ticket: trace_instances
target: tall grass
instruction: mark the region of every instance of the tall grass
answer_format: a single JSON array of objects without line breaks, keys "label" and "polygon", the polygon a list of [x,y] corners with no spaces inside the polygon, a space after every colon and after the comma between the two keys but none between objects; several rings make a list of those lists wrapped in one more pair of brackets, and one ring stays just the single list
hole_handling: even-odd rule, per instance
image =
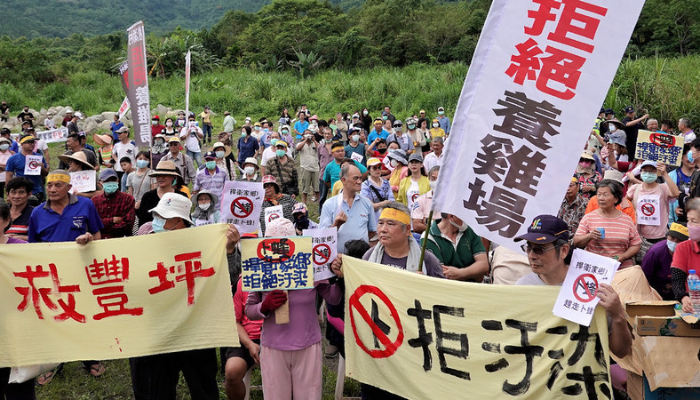
[{"label": "tall grass", "polygon": [[[367,106],[373,116],[377,116],[385,105],[391,105],[393,114],[402,119],[425,108],[431,116],[438,106],[445,106],[448,116],[454,111],[468,68],[463,62],[439,65],[414,64],[404,68],[380,67],[347,71],[325,70],[303,80],[294,72],[259,72],[247,69],[232,69],[224,68],[192,77],[190,109],[197,111],[208,105],[219,115],[214,122],[220,121],[225,110],[229,110],[239,122],[246,116],[276,118],[284,107],[294,109],[304,103],[321,118],[327,118],[339,111],[355,111]],[[700,55],[679,58],[624,59],[608,92],[605,105],[619,112],[627,105],[632,105],[660,119],[676,119],[686,115],[693,121],[700,121]],[[31,82],[20,82],[15,85],[0,84],[0,92],[3,98],[9,101],[15,111],[25,104],[37,109],[58,105],[67,105],[90,114],[116,110],[124,97],[119,77],[95,71],[74,73],[67,82],[55,82],[44,86]],[[150,79],[151,105],[161,104],[175,108],[184,108],[184,78],[180,75],[164,79]]]}]

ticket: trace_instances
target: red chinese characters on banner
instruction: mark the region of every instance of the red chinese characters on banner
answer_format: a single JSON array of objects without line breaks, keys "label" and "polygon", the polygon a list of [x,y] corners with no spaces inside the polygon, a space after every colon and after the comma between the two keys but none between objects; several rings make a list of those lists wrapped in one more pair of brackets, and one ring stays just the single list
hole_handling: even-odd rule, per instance
[{"label": "red chinese characters on banner", "polygon": [[133,81],[134,85],[139,86],[146,84],[146,70],[143,51],[141,47],[135,47],[131,49],[131,58],[129,59],[130,65],[133,65]]},{"label": "red chinese characters on banner", "polygon": [[[581,70],[587,59],[582,53],[592,53],[594,49],[592,42],[598,30],[601,18],[606,16],[608,9],[580,0],[530,0],[539,5],[538,9],[528,11],[528,16],[532,21],[532,26],[524,28],[524,33],[532,37],[515,46],[516,54],[511,55],[511,65],[504,71],[516,83],[521,85],[527,80],[535,81],[537,90],[563,100],[573,99],[581,74]],[[544,39],[540,37],[545,33],[548,23],[557,23]],[[532,38],[536,37],[546,44],[543,51],[538,41]],[[558,10],[558,14],[553,11]]]},{"label": "red chinese characters on banner", "polygon": [[[31,303],[39,319],[44,319],[42,308],[43,303],[49,310],[60,312],[52,317],[57,321],[64,321],[70,318],[81,323],[86,323],[86,316],[76,311],[76,305],[74,293],[80,292],[79,285],[61,285],[57,269],[55,264],[50,263],[47,271],[41,264],[33,268],[29,264],[24,272],[13,272],[15,277],[26,279],[28,287],[15,287],[16,291],[24,297],[17,308],[20,311],[25,311]],[[48,282],[49,286],[41,286],[47,284]],[[50,279],[45,284],[48,277]]]},{"label": "red chinese characters on banner", "polygon": [[93,316],[93,319],[98,320],[108,317],[123,315],[139,316],[143,314],[143,307],[131,308],[125,308],[129,298],[124,292],[124,284],[128,282],[129,274],[129,259],[125,257],[119,260],[113,254],[111,260],[105,259],[101,261],[94,259],[92,264],[84,268],[91,285],[100,287],[93,290],[93,294],[97,296],[97,302],[105,310]]},{"label": "red chinese characters on banner", "polygon": [[[173,260],[179,264],[168,267],[166,267],[164,262],[158,262],[155,270],[149,271],[149,277],[157,277],[159,280],[159,285],[148,290],[150,294],[156,294],[175,287],[175,282],[186,282],[188,296],[187,301],[188,306],[194,305],[195,279],[213,276],[215,272],[213,267],[207,268],[202,268],[201,257],[201,252],[193,252],[176,255]],[[175,275],[173,281],[168,277],[173,275]]]}]

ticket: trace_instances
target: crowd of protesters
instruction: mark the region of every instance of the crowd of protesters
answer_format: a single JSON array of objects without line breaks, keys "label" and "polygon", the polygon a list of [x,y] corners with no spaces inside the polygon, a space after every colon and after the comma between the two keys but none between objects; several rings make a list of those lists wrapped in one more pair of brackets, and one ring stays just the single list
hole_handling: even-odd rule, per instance
[{"label": "crowd of protesters", "polygon": [[[48,146],[38,139],[27,107],[18,117],[25,123],[16,138],[4,127],[0,139],[0,192],[7,202],[0,202],[0,243],[77,241],[80,245],[95,240],[157,233],[220,222],[224,183],[234,180],[263,183],[264,197],[259,236],[295,236],[305,229],[337,227],[339,256],[331,265],[336,278],[318,283],[314,289],[298,291],[244,292],[239,288],[240,260],[237,229],[231,225],[227,234],[228,265],[241,348],[221,349],[227,397],[241,400],[248,392],[243,378],[254,365],[261,365],[264,396],[276,399],[321,399],[322,358],[343,355],[342,258],[351,256],[418,273],[421,243],[427,246],[422,273],[431,277],[481,283],[506,282],[531,285],[561,285],[566,275],[570,253],[575,247],[618,260],[623,268],[641,264],[651,286],[665,298],[679,300],[686,311],[693,311],[685,280],[700,256],[700,143],[686,118],[679,119],[675,133],[670,122],[638,117],[630,106],[625,111],[625,118],[618,122],[612,109],[601,109],[556,216],[540,216],[521,239],[525,257],[481,238],[459,216],[439,211],[429,220],[431,205],[452,127],[443,107],[436,108],[432,117],[424,110],[399,120],[387,106],[374,119],[367,108],[348,113],[339,112],[324,120],[303,106],[293,116],[284,108],[279,118],[245,118],[242,126],[226,111],[221,132],[214,135],[214,115],[208,107],[200,114],[178,112],[176,118],[152,116],[152,146],[140,151],[132,140],[133,131],[116,116],[109,133],[92,135],[97,149],[87,144],[86,135],[78,129],[81,116],[69,113],[64,121],[71,129],[57,169],[51,170]],[[206,349],[130,359],[134,394],[137,399],[174,398],[179,372],[183,372],[193,398],[218,398],[215,349]],[[680,168],[634,158],[640,128],[683,136],[686,141]],[[630,352],[631,340],[619,298],[611,287],[603,284],[598,293],[610,323],[610,351],[621,358]],[[71,185],[71,171],[95,171],[95,190],[77,191]],[[526,268],[499,269],[507,275],[496,277],[496,252],[508,252]],[[0,381],[0,394],[15,391],[33,399],[34,385],[8,385]],[[276,325],[274,311],[288,302],[292,324]],[[391,399],[397,396],[363,384],[363,398]],[[82,362],[92,376],[99,377],[107,370],[101,361],[91,360]],[[318,299],[324,299],[327,346],[322,346]],[[36,176],[24,171],[28,156],[44,158]],[[282,205],[283,218],[265,223],[265,209]],[[652,218],[639,216],[639,209],[646,200],[659,206]],[[38,377],[37,384],[46,386],[61,368]],[[613,373],[616,390],[624,390],[624,379]],[[313,221],[308,211],[318,207],[319,221]]]}]

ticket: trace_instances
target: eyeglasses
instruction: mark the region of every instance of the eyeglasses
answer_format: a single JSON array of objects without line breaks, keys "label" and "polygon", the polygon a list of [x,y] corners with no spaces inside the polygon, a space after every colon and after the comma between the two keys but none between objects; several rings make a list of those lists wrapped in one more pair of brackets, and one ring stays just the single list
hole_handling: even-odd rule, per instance
[{"label": "eyeglasses", "polygon": [[531,250],[534,254],[539,255],[543,255],[544,253],[557,248],[561,246],[556,246],[546,247],[540,246],[532,247],[528,244],[524,244],[520,247],[527,255]]},{"label": "eyeglasses", "polygon": [[169,143],[169,146],[178,146],[181,144],[177,143]]}]

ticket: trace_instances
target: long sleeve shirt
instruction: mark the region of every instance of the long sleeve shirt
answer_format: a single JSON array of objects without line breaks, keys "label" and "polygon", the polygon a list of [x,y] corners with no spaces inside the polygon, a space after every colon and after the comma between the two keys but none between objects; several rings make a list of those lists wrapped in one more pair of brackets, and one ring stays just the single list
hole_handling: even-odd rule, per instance
[{"label": "long sleeve shirt", "polygon": [[[111,195],[101,194],[95,196],[91,199],[99,215],[104,226],[101,232],[103,239],[131,236],[135,215],[135,201],[132,196],[123,192],[118,191]],[[121,221],[117,223],[113,222],[114,217],[122,217]]]}]

